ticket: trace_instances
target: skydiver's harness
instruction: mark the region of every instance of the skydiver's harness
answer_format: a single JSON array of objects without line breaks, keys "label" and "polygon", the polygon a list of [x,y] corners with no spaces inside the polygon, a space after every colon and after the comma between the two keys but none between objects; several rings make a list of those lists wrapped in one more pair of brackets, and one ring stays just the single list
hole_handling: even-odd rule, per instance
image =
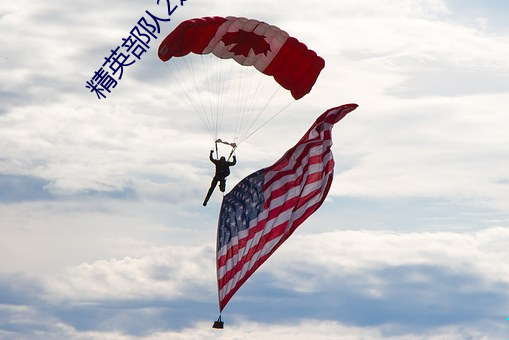
[{"label": "skydiver's harness", "polygon": [[237,144],[233,142],[231,143],[230,143],[226,141],[222,141],[221,139],[218,139],[214,141],[216,142],[215,143],[216,159],[219,159],[218,144],[219,143],[225,144],[231,146],[232,148],[232,149],[227,159],[228,162],[234,154],[235,151],[237,147]]}]

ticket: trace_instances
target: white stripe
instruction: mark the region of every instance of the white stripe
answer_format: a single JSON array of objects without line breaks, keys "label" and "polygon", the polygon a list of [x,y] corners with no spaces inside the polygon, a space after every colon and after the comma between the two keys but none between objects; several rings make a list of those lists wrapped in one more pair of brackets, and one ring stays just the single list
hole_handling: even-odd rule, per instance
[{"label": "white stripe", "polygon": [[282,171],[288,170],[293,168],[297,163],[298,158],[301,157],[305,150],[305,148],[309,146],[309,144],[314,144],[319,142],[320,144],[312,148],[307,151],[307,156],[302,160],[303,164],[309,157],[318,155],[323,153],[332,145],[332,141],[329,139],[320,141],[318,140],[311,141],[300,144],[295,150],[289,160],[288,164],[284,168],[267,172],[265,176],[265,181],[267,182],[271,180],[275,175]]},{"label": "white stripe", "polygon": [[259,258],[269,253],[273,248],[279,241],[284,235],[280,235],[279,237],[265,244],[263,248],[259,252],[255,253],[250,261],[244,264],[241,271],[237,272],[223,287],[219,292],[219,295],[221,299],[228,294],[229,291],[234,288],[235,284],[245,276],[245,274],[257,264]]},{"label": "white stripe", "polygon": [[[279,171],[271,171],[266,174],[265,184],[269,182],[269,181],[273,181],[266,189],[266,191],[270,191],[275,190],[279,188],[290,180],[294,179],[303,174],[304,167],[309,161],[311,157],[325,155],[325,151],[319,150],[322,152],[316,152],[308,154],[302,159],[302,164],[296,165],[298,164],[290,164],[283,169]],[[285,175],[274,181],[273,182],[275,175],[280,175],[280,172],[284,171],[289,171],[289,173]],[[310,165],[311,168],[314,165]],[[307,171],[313,171],[312,169]]]},{"label": "white stripe", "polygon": [[248,229],[242,230],[238,232],[237,236],[233,236],[227,244],[223,245],[223,247],[217,251],[217,257],[218,259],[226,254],[229,248],[230,248],[236,244],[238,244],[239,240],[244,238],[248,236],[249,230],[253,225],[250,222],[250,226]]},{"label": "white stripe", "polygon": [[[300,177],[304,175],[304,166],[301,166],[295,170],[295,172],[289,174],[281,178],[274,182],[267,188],[267,192],[271,192],[279,189],[289,182],[295,180]],[[323,155],[323,161],[316,164],[310,165],[306,172],[308,176],[313,174],[322,172],[324,170],[325,166],[329,161],[333,159],[332,152],[328,152]]]},{"label": "white stripe", "polygon": [[[238,249],[237,256],[228,259],[224,265],[218,269],[218,278],[221,278],[239,262],[242,258],[246,256],[252,247],[257,245],[264,234],[265,230],[263,229],[258,232],[251,238],[247,241],[246,246]],[[231,248],[229,244],[222,248],[227,249]],[[226,253],[226,250],[222,251]]]}]

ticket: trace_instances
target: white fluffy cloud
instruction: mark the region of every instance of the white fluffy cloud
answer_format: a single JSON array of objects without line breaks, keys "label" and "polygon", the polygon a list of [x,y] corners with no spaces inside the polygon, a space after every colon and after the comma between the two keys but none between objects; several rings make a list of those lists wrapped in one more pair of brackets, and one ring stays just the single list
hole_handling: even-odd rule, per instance
[{"label": "white fluffy cloud", "polygon": [[47,278],[46,285],[51,298],[56,299],[86,301],[120,300],[143,299],[172,299],[183,298],[200,300],[213,294],[215,280],[214,261],[214,253],[212,245],[194,248],[181,246],[161,249],[152,249],[141,258],[135,258],[127,257],[120,259],[101,260],[90,264],[84,263],[78,266],[68,268],[58,275]]},{"label": "white fluffy cloud", "polygon": [[[452,273],[461,273],[475,276],[488,286],[509,285],[509,267],[504,259],[509,255],[509,250],[504,246],[509,240],[509,229],[501,227],[468,233],[440,232],[424,232],[398,233],[387,231],[338,231],[326,233],[297,235],[280,249],[278,254],[274,256],[273,264],[264,269],[279,278],[281,286],[288,286],[290,282],[296,290],[311,291],[322,288],[323,277],[335,279],[344,275],[376,272],[385,268],[412,266],[430,266],[444,269]],[[313,273],[312,278],[308,275],[300,275],[307,269]]]}]

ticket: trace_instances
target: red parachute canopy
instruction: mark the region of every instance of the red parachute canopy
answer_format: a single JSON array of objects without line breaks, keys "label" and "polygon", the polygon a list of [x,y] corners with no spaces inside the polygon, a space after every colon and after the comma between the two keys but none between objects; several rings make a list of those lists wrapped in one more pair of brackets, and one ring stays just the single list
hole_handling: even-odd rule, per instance
[{"label": "red parachute canopy", "polygon": [[253,66],[259,71],[274,78],[281,86],[290,91],[294,99],[299,99],[309,93],[325,63],[314,51],[310,50],[302,43],[277,27],[255,20],[239,17],[216,17],[193,18],[183,22],[167,35],[159,47],[158,56],[163,61],[167,61],[173,57],[181,57],[191,53],[200,54],[207,54],[211,53],[222,59],[234,59],[237,63],[247,66]]}]

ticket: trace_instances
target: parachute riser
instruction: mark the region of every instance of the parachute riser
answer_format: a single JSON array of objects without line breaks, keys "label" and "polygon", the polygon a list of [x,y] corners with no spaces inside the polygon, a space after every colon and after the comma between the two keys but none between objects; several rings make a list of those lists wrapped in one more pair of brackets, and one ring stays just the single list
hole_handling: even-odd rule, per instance
[{"label": "parachute riser", "polygon": [[231,142],[224,141],[220,139],[216,139],[215,142],[216,157],[218,160],[219,156],[218,147],[218,143],[220,143],[231,146],[232,148],[227,160],[229,161],[234,154],[237,147],[237,144],[233,142],[229,143]]},{"label": "parachute riser", "polygon": [[230,160],[235,151],[236,147],[232,148],[232,149],[227,160],[228,162]]}]

